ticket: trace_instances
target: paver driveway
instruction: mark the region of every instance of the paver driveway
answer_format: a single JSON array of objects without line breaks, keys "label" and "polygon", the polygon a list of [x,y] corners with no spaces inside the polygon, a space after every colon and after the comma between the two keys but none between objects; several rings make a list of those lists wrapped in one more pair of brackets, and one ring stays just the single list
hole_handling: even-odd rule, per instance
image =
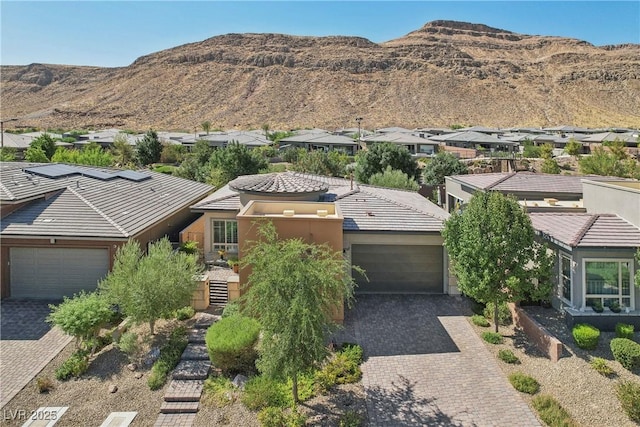
[{"label": "paver driveway", "polygon": [[338,338],[345,341],[357,342],[364,347],[365,361],[362,366],[368,413],[371,426],[541,426],[525,402],[507,381],[495,358],[484,346],[464,316],[470,313],[461,297],[416,295],[359,295],[353,309],[346,312],[345,327]]},{"label": "paver driveway", "polygon": [[47,301],[3,300],[0,304],[0,409],[4,406],[27,384],[70,342],[72,338],[63,334],[58,328],[51,329],[45,320],[49,310]]}]

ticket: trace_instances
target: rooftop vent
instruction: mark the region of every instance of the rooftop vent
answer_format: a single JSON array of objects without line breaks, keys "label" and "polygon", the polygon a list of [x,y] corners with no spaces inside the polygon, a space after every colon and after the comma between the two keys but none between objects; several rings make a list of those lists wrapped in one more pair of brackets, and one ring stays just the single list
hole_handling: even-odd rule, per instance
[{"label": "rooftop vent", "polygon": [[283,210],[283,216],[287,217],[291,217],[295,215],[295,211],[291,209],[287,209]]}]

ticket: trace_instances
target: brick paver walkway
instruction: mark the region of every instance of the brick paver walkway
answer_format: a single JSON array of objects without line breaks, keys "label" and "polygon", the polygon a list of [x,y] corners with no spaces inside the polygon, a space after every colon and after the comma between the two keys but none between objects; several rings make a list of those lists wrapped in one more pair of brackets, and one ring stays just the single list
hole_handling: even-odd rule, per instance
[{"label": "brick paver walkway", "polygon": [[0,406],[1,409],[48,364],[72,339],[56,328],[52,329],[44,320],[49,312],[48,303],[37,301],[3,300],[0,304],[1,317],[0,330]]},{"label": "brick paver walkway", "polygon": [[339,338],[346,341],[355,341],[363,346],[366,359],[362,366],[368,416],[371,426],[419,426],[424,425],[469,426],[540,426],[535,416],[520,395],[508,382],[495,359],[484,346],[464,316],[468,311],[461,298],[445,296],[398,295],[388,296],[360,295],[354,309],[347,312],[344,330]]}]

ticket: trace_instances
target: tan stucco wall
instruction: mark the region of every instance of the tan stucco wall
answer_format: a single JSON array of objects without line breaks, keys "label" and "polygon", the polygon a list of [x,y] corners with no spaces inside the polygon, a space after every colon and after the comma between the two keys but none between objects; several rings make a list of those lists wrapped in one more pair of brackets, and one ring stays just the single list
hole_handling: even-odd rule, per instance
[{"label": "tan stucco wall", "polygon": [[194,291],[191,302],[191,306],[196,310],[204,310],[209,307],[210,301],[209,280],[207,275],[203,275],[198,278],[198,288]]},{"label": "tan stucco wall", "polygon": [[599,182],[587,180],[583,180],[583,204],[588,213],[602,213],[617,214],[637,227],[640,227],[640,182]]},{"label": "tan stucco wall", "polygon": [[228,211],[221,211],[217,212],[205,212],[202,217],[204,234],[203,239],[204,243],[203,247],[203,251],[205,260],[217,259],[219,257],[217,253],[213,253],[211,250],[212,244],[212,229],[211,224],[212,220],[235,220],[236,218],[237,212]]}]

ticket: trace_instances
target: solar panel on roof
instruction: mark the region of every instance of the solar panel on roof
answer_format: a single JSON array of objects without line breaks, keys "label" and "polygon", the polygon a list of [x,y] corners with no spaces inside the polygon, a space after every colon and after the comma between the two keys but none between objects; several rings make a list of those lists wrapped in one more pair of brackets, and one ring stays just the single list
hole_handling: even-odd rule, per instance
[{"label": "solar panel on roof", "polygon": [[117,175],[93,169],[86,169],[81,171],[81,173],[85,176],[91,177],[97,179],[104,180],[108,180],[113,179],[117,177]]},{"label": "solar panel on roof", "polygon": [[122,178],[130,180],[135,182],[139,182],[151,178],[151,175],[146,174],[144,173],[127,170],[123,170],[125,171],[120,171],[114,174],[115,175]]},{"label": "solar panel on roof", "polygon": [[77,174],[81,172],[77,169],[68,165],[60,164],[54,164],[50,165],[38,166],[23,169],[25,172],[42,176],[49,178],[57,178]]}]

